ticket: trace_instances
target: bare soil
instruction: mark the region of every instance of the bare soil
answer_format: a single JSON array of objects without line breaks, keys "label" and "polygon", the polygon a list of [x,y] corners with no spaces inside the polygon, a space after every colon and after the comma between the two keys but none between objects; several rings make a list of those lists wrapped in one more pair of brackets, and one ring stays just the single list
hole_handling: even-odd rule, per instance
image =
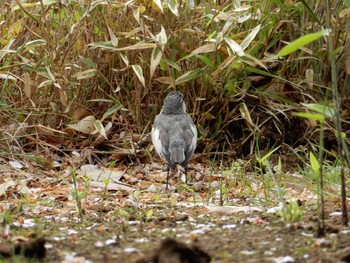
[{"label": "bare soil", "polygon": [[[327,220],[328,230],[324,237],[317,237],[317,224],[313,216],[307,217],[303,221],[287,226],[272,216],[267,216],[263,213],[242,213],[232,216],[205,213],[202,209],[189,209],[181,210],[181,215],[188,213],[192,216],[187,219],[179,216],[178,212],[166,210],[161,212],[162,216],[154,216],[149,221],[125,227],[120,221],[110,222],[100,222],[92,231],[80,226],[79,240],[50,241],[55,249],[48,250],[46,262],[62,262],[64,251],[71,253],[75,252],[76,256],[96,262],[135,262],[143,258],[147,258],[165,237],[174,237],[181,242],[197,242],[199,246],[211,256],[211,262],[339,262],[342,257],[346,256],[350,245],[350,238],[347,228],[343,228],[337,221],[335,225],[333,219]],[[108,239],[116,239],[116,244],[97,248],[95,242],[99,240],[103,242]],[[169,217],[165,221],[163,216]],[[179,221],[174,220],[178,216]]]},{"label": "bare soil", "polygon": [[[28,257],[23,257],[23,252],[15,257],[13,249],[21,239],[46,238],[46,255],[40,262],[149,262],[164,238],[170,237],[180,242],[197,246],[210,256],[212,262],[341,262],[350,262],[346,257],[350,255],[350,229],[341,224],[339,193],[326,194],[326,230],[323,236],[318,235],[318,215],[315,188],[308,178],[303,176],[293,176],[287,173],[274,175],[247,173],[231,168],[232,177],[226,176],[227,171],[208,175],[209,168],[198,164],[190,172],[190,186],[182,185],[173,175],[170,181],[171,190],[164,190],[164,174],[156,163],[142,168],[135,167],[133,176],[123,178],[124,183],[133,187],[134,192],[116,191],[91,187],[84,177],[78,176],[79,191],[87,193],[82,199],[83,217],[81,221],[77,215],[76,201],[72,196],[72,184],[55,173],[44,173],[41,180],[27,180],[27,186],[33,192],[24,195],[19,193],[19,186],[8,188],[5,196],[1,196],[0,205],[2,223],[0,227],[0,244],[12,253],[10,258],[3,253],[2,262],[28,262]],[[279,205],[281,191],[285,200],[297,200],[302,215],[289,222],[278,212],[270,212]],[[27,220],[32,220],[33,226],[26,225]],[[170,262],[190,262],[184,259]],[[32,262],[39,261],[33,258]]]}]

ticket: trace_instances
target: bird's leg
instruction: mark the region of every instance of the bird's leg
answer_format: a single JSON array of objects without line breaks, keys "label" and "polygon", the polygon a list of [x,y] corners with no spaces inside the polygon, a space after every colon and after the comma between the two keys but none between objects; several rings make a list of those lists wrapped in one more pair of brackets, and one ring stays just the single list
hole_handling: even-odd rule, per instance
[{"label": "bird's leg", "polygon": [[186,164],[184,167],[185,180],[185,184],[187,184],[187,173],[188,167]]},{"label": "bird's leg", "polygon": [[162,171],[169,171],[170,168],[168,164],[166,163],[165,163],[162,169]]},{"label": "bird's leg", "polygon": [[167,171],[166,184],[166,190],[168,190],[168,183],[169,179],[170,165],[166,163],[164,164],[166,165],[164,165],[162,170],[165,171]]},{"label": "bird's leg", "polygon": [[166,190],[168,190],[168,186],[169,176],[169,172],[170,168],[168,165],[167,169],[167,173],[166,184]]}]

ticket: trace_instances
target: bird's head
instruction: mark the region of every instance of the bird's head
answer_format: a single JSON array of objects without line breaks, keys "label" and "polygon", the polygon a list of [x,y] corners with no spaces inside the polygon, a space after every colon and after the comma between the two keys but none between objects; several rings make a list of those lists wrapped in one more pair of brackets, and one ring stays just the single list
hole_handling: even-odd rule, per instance
[{"label": "bird's head", "polygon": [[162,113],[165,114],[177,114],[186,113],[186,107],[182,93],[178,91],[173,91],[169,93],[164,100],[164,103],[162,109]]}]

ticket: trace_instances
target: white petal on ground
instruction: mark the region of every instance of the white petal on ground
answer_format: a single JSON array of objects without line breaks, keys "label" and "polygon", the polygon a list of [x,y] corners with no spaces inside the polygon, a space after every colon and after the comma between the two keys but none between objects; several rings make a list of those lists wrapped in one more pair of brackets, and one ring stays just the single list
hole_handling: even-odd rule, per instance
[{"label": "white petal on ground", "polygon": [[105,241],[105,243],[107,246],[112,245],[117,243],[118,242],[114,239],[109,239]]},{"label": "white petal on ground", "polygon": [[35,226],[36,225],[33,219],[26,219],[22,222],[24,223],[17,222],[17,221],[12,224],[17,227],[22,226],[24,228],[30,228]]},{"label": "white petal on ground", "polygon": [[272,261],[275,263],[290,263],[295,262],[294,258],[293,258],[290,256],[283,256],[285,257],[272,258]]},{"label": "white petal on ground", "polygon": [[13,168],[18,169],[22,169],[23,167],[23,166],[19,161],[15,160],[16,161],[9,161],[10,166]]},{"label": "white petal on ground", "polygon": [[96,241],[94,245],[96,245],[94,246],[100,248],[104,246],[104,244],[100,241],[97,241],[97,243]]}]

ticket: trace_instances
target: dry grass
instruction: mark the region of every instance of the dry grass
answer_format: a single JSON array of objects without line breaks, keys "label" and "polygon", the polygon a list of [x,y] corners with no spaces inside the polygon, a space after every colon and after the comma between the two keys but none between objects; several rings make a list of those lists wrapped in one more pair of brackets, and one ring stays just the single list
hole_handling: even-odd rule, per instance
[{"label": "dry grass", "polygon": [[[141,138],[150,130],[150,124],[158,111],[165,93],[172,89],[183,91],[200,133],[198,152],[208,153],[222,151],[229,157],[252,153],[257,144],[265,149],[284,142],[293,145],[314,141],[312,121],[305,122],[291,115],[292,111],[301,110],[300,102],[332,102],[332,93],[330,86],[330,64],[327,49],[327,38],[322,38],[281,59],[273,56],[285,45],[303,35],[320,30],[325,27],[325,17],[323,1],[313,1],[308,5],[301,1],[203,1],[191,7],[188,1],[163,1],[163,13],[153,1],[113,1],[109,0],[83,1],[5,1],[0,12],[1,31],[0,44],[0,83],[1,95],[0,108],[1,156],[16,153],[44,156],[51,151],[65,153],[71,149],[95,147],[102,151],[116,146],[128,149],[134,154],[147,152],[147,146]],[[349,112],[349,62],[349,7],[332,0],[332,33],[342,103],[341,108],[344,124],[348,128]],[[108,142],[97,135],[68,127],[88,116],[94,116],[93,127],[109,138]],[[166,2],[178,4],[178,16],[174,15],[175,8],[171,11]],[[240,49],[236,46],[244,47],[244,54],[240,54]],[[334,130],[329,122],[330,131]]]}]

